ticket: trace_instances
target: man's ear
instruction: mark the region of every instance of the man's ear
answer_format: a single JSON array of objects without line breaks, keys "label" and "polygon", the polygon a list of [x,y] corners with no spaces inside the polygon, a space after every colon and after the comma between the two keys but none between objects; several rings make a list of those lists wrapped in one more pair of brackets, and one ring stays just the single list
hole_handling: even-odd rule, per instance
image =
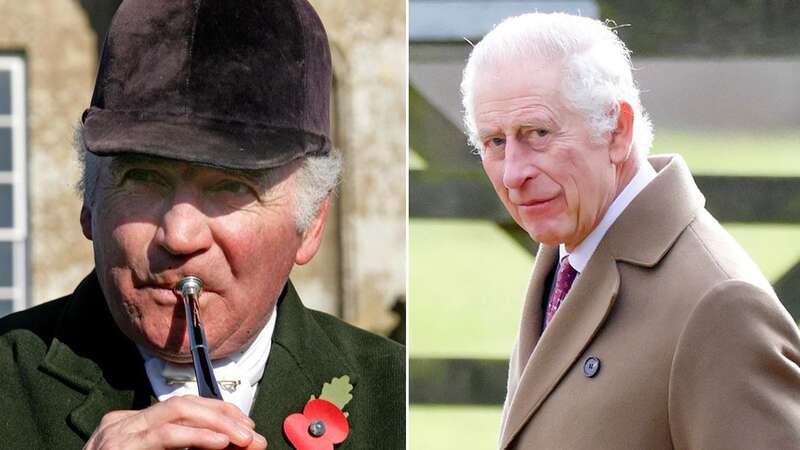
[{"label": "man's ear", "polygon": [[303,265],[309,262],[315,256],[319,249],[321,242],[329,208],[331,195],[329,193],[321,203],[316,218],[304,232],[302,236],[302,242],[296,253],[295,262],[298,265]]},{"label": "man's ear", "polygon": [[91,209],[84,204],[82,207],[80,214],[80,222],[83,234],[88,240],[92,240],[92,214]]},{"label": "man's ear", "polygon": [[632,146],[634,117],[632,108],[629,103],[620,100],[619,105],[619,115],[615,129],[611,133],[611,139],[609,145],[609,154],[611,162],[618,165],[626,161],[631,153]]}]

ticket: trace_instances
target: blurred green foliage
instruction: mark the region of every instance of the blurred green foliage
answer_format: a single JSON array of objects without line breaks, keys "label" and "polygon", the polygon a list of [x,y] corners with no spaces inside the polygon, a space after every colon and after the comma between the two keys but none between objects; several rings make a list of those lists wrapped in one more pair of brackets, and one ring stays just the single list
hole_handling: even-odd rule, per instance
[{"label": "blurred green foliage", "polygon": [[710,0],[706,1],[680,0],[599,0],[600,18],[614,20],[620,27],[617,32],[636,56],[712,56],[749,55],[800,55],[800,0]]}]

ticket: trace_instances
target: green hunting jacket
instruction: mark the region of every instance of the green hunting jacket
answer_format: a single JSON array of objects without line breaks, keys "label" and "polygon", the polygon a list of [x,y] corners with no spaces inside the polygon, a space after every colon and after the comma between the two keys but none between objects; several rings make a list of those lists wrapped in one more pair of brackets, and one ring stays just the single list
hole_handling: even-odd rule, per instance
[{"label": "green hunting jacket", "polygon": [[[0,319],[0,449],[81,449],[105,414],[112,410],[144,408],[156,402],[138,349],[115,325],[93,272],[82,281],[73,294]],[[302,411],[311,395],[319,395],[324,383],[343,375],[350,375],[353,398],[345,408],[349,415],[350,435],[336,449],[405,449],[405,354],[402,346],[349,325],[329,315],[304,308],[290,281],[281,295],[277,310],[277,321],[264,379],[260,384],[250,416],[256,423],[256,430],[267,438],[270,450],[291,448],[282,431],[283,420],[290,414]]]}]

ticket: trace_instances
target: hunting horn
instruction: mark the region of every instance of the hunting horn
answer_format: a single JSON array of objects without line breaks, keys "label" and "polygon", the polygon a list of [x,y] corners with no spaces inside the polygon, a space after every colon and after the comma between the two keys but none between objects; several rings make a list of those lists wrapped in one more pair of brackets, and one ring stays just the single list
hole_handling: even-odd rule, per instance
[{"label": "hunting horn", "polygon": [[201,397],[223,399],[213,371],[207,342],[199,313],[198,301],[203,288],[203,283],[201,279],[195,276],[186,276],[177,283],[175,288],[181,295],[184,305],[187,331],[190,341],[190,349],[198,388],[198,392]]}]

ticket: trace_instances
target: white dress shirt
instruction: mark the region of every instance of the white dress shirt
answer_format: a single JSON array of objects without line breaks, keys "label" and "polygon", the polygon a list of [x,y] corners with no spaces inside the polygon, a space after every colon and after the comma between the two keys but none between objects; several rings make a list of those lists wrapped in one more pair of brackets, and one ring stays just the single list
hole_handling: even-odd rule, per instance
[{"label": "white dress shirt", "polygon": [[560,262],[566,255],[571,266],[580,274],[585,268],[592,255],[611,226],[633,200],[657,175],[654,169],[649,163],[645,162],[638,167],[638,171],[622,191],[613,201],[600,222],[585,239],[570,252],[566,251],[566,247],[563,243],[559,245]]},{"label": "white dress shirt", "polygon": [[[249,346],[230,356],[212,362],[214,373],[224,400],[234,404],[247,415],[251,410],[258,384],[262,378],[271,347],[271,341],[275,326],[277,311],[273,309],[270,319]],[[161,402],[173,396],[190,395],[198,395],[195,373],[192,364],[175,364],[163,360],[138,347],[144,359],[146,372],[155,394]]]}]

